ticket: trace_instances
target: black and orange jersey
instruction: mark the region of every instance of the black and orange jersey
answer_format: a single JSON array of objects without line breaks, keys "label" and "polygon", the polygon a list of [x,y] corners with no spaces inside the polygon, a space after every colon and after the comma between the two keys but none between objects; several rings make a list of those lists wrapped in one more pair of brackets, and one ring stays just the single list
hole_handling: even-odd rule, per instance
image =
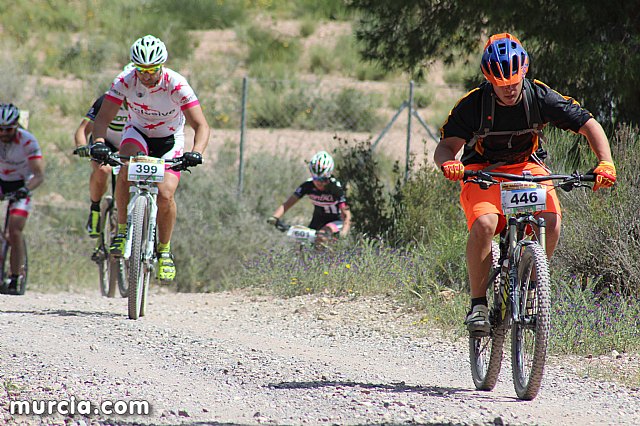
[{"label": "black and orange jersey", "polygon": [[341,209],[345,208],[346,204],[346,196],[344,188],[338,180],[332,177],[329,180],[326,186],[323,190],[319,190],[314,184],[312,179],[308,179],[297,188],[294,193],[296,197],[301,198],[307,195],[314,206],[313,218],[309,227],[313,229],[319,229],[328,223],[341,220]]},{"label": "black and orange jersey", "polygon": [[[538,147],[538,136],[534,133],[524,133],[526,134],[488,135],[483,139],[479,139],[473,148],[465,144],[463,156],[463,164],[496,163],[501,162],[512,164],[527,161],[532,153]],[[535,94],[533,101],[538,103],[541,118],[544,124],[550,124],[561,129],[576,132],[593,116],[575,100],[560,94],[538,80],[533,80],[531,85]],[[466,141],[470,141],[481,126],[482,103],[483,99],[481,85],[469,92],[459,100],[450,113],[441,130],[441,139],[452,137],[458,137]],[[500,105],[496,102],[494,112],[492,130],[496,132],[509,131],[515,132],[530,128],[523,103],[508,107]]]}]

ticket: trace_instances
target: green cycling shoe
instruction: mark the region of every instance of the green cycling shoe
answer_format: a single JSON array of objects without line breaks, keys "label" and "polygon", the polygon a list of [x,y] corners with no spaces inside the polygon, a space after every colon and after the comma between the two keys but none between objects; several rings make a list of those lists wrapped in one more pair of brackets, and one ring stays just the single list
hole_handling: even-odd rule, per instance
[{"label": "green cycling shoe", "polygon": [[124,253],[126,241],[126,234],[117,233],[114,237],[112,241],[111,245],[109,249],[110,254],[115,257],[123,257]]},{"label": "green cycling shoe", "polygon": [[88,234],[90,238],[98,238],[100,235],[100,231],[99,227],[100,223],[100,212],[95,210],[90,210],[90,213],[86,228]]},{"label": "green cycling shoe", "polygon": [[157,279],[163,281],[174,281],[176,274],[176,270],[173,257],[170,252],[164,252],[158,254],[158,262]]}]

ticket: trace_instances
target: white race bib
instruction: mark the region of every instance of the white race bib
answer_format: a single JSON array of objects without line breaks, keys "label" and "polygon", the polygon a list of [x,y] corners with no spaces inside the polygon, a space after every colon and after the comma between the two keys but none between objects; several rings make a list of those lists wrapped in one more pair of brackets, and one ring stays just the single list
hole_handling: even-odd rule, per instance
[{"label": "white race bib", "polygon": [[131,157],[128,169],[128,180],[131,181],[154,182],[161,182],[164,180],[165,164],[164,159],[144,156]]},{"label": "white race bib", "polygon": [[299,225],[291,226],[287,232],[287,236],[299,241],[307,241],[314,242],[315,238],[316,231],[307,227]]},{"label": "white race bib", "polygon": [[547,192],[545,186],[532,182],[503,182],[500,184],[501,192],[501,202],[504,215],[511,215],[519,213],[526,213],[546,210],[546,198]]}]

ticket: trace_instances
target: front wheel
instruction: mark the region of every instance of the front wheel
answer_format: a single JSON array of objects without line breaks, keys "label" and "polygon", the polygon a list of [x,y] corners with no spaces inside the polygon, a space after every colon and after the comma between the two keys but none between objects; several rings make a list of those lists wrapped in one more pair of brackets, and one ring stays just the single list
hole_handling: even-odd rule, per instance
[{"label": "front wheel", "polygon": [[128,299],[128,314],[130,319],[138,319],[144,312],[143,304],[145,296],[145,283],[148,269],[143,258],[146,251],[148,220],[148,209],[147,200],[143,197],[139,197],[136,201],[133,207],[131,233],[131,254],[128,261],[128,282],[129,286]]},{"label": "front wheel", "polygon": [[[503,355],[503,349],[505,338],[504,319],[501,315],[502,310],[501,295],[500,277],[499,273],[492,281],[488,283],[487,294],[488,305],[490,312],[491,329],[490,335],[485,337],[469,337],[469,350],[471,370],[473,379],[476,389],[490,391],[495,387],[500,372]],[[497,243],[492,240],[491,249],[492,270],[496,270],[499,266],[500,251]]]},{"label": "front wheel", "polygon": [[550,326],[550,279],[548,263],[545,250],[537,243],[522,246],[520,260],[517,266],[518,274],[516,284],[519,290],[519,300],[515,301],[520,311],[512,327],[512,360],[513,380],[516,393],[520,399],[531,400],[536,397],[540,388],[544,371]]},{"label": "front wheel", "polygon": [[[10,245],[8,240],[3,240],[1,250],[2,257],[2,261],[0,273],[0,277],[2,278],[2,292],[7,294],[7,290],[9,281],[9,277],[11,273],[10,260]],[[20,280],[19,278],[15,294],[18,295],[24,295],[26,291],[28,275],[28,256],[26,240],[23,236],[22,240],[24,257],[24,261],[20,268]]]}]

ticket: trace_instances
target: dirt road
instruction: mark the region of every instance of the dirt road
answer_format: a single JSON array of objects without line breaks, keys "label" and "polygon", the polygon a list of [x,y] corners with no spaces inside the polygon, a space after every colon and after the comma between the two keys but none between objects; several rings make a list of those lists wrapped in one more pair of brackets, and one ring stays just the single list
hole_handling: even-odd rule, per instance
[{"label": "dirt road", "polygon": [[[0,424],[313,424],[526,424],[563,425],[640,424],[640,391],[611,383],[598,382],[578,377],[571,366],[555,359],[548,368],[539,397],[531,402],[516,401],[508,366],[503,367],[501,379],[493,393],[475,391],[470,377],[466,341],[418,324],[419,315],[384,298],[341,299],[309,295],[285,300],[243,292],[214,294],[173,294],[165,291],[152,293],[147,316],[135,322],[126,318],[126,299],[104,299],[95,294],[40,294],[32,292],[23,297],[0,296],[0,380]],[[75,415],[13,415],[9,413],[10,400],[64,401],[77,403]],[[109,415],[100,402],[141,401],[150,403],[149,415]],[[77,414],[80,409],[89,407],[92,414]]]}]

